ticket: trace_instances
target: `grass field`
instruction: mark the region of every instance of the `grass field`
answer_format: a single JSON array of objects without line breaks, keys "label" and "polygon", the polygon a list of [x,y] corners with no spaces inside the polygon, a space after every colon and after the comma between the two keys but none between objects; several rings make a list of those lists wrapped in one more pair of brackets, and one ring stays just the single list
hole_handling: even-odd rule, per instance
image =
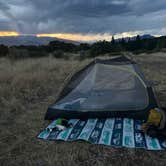
[{"label": "grass field", "polygon": [[[117,148],[99,145],[93,145],[83,142],[75,142],[71,143],[65,142],[57,142],[45,141],[37,139],[36,136],[41,129],[49,123],[43,119],[47,108],[50,103],[54,102],[58,92],[64,80],[67,76],[70,73],[78,66],[82,66],[86,64],[88,60],[80,62],[76,60],[59,60],[47,57],[48,58],[28,59],[13,61],[3,58],[0,59],[0,166],[55,166],[72,166],[95,165],[100,166],[121,165],[125,166],[134,165],[147,165],[166,166],[166,151],[148,151],[139,149]],[[138,63],[144,72],[147,78],[153,80],[158,83],[156,90],[161,105],[166,107],[166,53],[157,53],[153,54],[143,54],[132,56]]]}]

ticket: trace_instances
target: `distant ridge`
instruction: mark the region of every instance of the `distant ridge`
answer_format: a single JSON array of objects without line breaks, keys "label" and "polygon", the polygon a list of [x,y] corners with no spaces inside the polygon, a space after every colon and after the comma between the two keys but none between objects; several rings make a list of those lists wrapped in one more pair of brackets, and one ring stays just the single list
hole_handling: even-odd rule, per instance
[{"label": "distant ridge", "polygon": [[145,34],[139,37],[142,39],[150,39],[155,38],[155,37],[149,34]]},{"label": "distant ridge", "polygon": [[[141,40],[146,39],[151,39],[155,38],[155,37],[149,34],[145,34],[143,35],[139,35]],[[135,36],[131,37],[127,37],[123,38],[125,40],[126,42],[130,40],[131,41],[135,41],[137,37],[138,36]],[[117,40],[116,38],[116,41],[120,41],[122,38],[118,38]]]},{"label": "distant ridge", "polygon": [[72,43],[77,45],[80,44],[80,43],[76,41],[68,40],[57,38],[53,37],[55,38],[49,37],[41,37],[31,36],[27,36],[21,35],[23,36],[12,36],[0,37],[0,44],[3,44],[8,46],[12,46],[25,45],[25,46],[30,45],[46,45],[51,41],[56,41],[54,40],[61,41],[67,43]]},{"label": "distant ridge", "polygon": [[[50,41],[59,41],[67,43],[71,43],[77,45],[78,45],[82,42],[76,41],[75,41],[63,39],[58,38],[54,37],[55,38],[49,37],[39,37],[33,36],[27,35],[29,36],[22,35],[20,36],[12,36],[0,37],[0,44],[3,44],[9,46],[13,46],[26,45],[24,46],[33,45],[45,45],[49,44]],[[155,37],[149,34],[145,34],[145,35],[140,36],[140,39],[151,39]],[[128,38],[130,37],[123,38],[126,41],[128,41],[130,38],[130,42],[131,41],[137,40],[136,39],[137,36],[133,36],[135,37],[132,37]],[[115,39],[116,41],[120,41],[122,38],[117,38],[119,39]],[[93,42],[88,42],[88,41],[86,42],[90,44],[95,43]]]}]

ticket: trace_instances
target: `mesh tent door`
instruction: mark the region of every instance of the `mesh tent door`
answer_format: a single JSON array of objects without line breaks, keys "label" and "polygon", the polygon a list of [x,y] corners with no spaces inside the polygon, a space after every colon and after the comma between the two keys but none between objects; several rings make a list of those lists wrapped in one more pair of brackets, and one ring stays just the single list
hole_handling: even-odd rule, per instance
[{"label": "mesh tent door", "polygon": [[102,111],[119,110],[117,111],[129,110],[131,109],[136,110],[145,108],[148,104],[148,96],[146,88],[137,74],[133,72],[130,66],[123,66],[119,67],[111,65],[99,64],[95,64],[93,68],[85,77],[76,88],[72,90],[69,94],[62,99],[53,106],[56,109],[74,110],[79,111],[88,111],[86,110],[96,111],[94,110]]}]

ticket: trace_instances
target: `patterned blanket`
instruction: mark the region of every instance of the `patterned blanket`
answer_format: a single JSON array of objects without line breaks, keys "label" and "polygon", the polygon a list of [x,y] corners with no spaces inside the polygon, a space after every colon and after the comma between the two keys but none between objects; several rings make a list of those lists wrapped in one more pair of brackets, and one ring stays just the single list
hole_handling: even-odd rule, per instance
[{"label": "patterned blanket", "polygon": [[100,144],[113,146],[135,148],[142,148],[150,150],[166,150],[166,139],[165,141],[161,141],[157,139],[153,139],[150,137],[142,133],[141,130],[142,121],[124,118],[125,119],[119,118],[110,118],[106,119],[90,119],[86,120],[72,119],[69,122],[73,124],[71,128],[66,128],[65,130],[61,131],[52,131],[47,129],[52,128],[56,126],[56,120],[55,120],[45,129],[38,135],[38,138],[52,140],[58,140],[69,141],[82,140],[87,141],[94,144]]}]

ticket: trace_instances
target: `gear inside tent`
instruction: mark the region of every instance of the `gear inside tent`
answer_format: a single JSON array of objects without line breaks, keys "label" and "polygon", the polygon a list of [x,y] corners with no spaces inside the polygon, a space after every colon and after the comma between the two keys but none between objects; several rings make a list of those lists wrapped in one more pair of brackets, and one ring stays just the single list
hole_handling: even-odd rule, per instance
[{"label": "gear inside tent", "polygon": [[150,109],[158,107],[158,105],[152,88],[145,79],[137,64],[125,57],[121,56],[115,58],[109,59],[96,59],[90,63],[85,67],[81,70],[77,72],[73,75],[60,94],[58,98],[55,103],[49,106],[46,114],[44,119],[67,118],[99,118],[118,117],[122,117],[138,119],[147,119],[148,114]]}]

